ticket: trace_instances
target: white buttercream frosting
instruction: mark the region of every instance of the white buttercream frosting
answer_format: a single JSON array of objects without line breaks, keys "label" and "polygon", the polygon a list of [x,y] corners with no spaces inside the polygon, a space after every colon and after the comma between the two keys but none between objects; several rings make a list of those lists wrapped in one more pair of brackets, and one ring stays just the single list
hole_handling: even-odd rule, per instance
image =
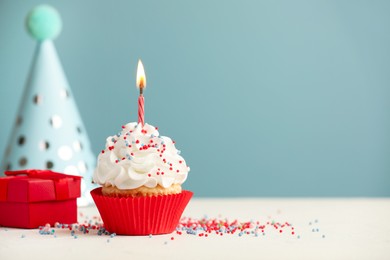
[{"label": "white buttercream frosting", "polygon": [[94,182],[103,185],[111,185],[121,189],[134,189],[143,186],[153,188],[159,185],[165,188],[169,187],[173,184],[181,184],[185,181],[190,170],[185,161],[180,155],[180,151],[176,149],[174,141],[168,137],[160,136],[156,127],[148,124],[143,125],[135,123],[129,123],[122,127],[122,131],[116,135],[107,138],[105,149],[99,154],[96,168],[93,177]]}]

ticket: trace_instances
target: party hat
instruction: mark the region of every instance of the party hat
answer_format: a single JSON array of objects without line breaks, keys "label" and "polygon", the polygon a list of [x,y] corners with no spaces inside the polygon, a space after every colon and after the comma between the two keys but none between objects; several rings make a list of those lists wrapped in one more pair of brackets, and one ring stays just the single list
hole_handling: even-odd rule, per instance
[{"label": "party hat", "polygon": [[56,9],[47,5],[40,5],[31,10],[26,19],[26,26],[28,31],[37,42],[37,46],[35,52],[14,128],[12,131],[2,164],[1,174],[5,170],[28,169],[26,168],[47,169],[74,175],[79,175],[83,177],[81,185],[82,196],[78,202],[79,205],[85,205],[92,201],[89,192],[93,187],[92,182],[92,173],[95,166],[95,157],[92,153],[88,137],[60,62],[52,40],[59,35],[62,25],[60,16]]}]

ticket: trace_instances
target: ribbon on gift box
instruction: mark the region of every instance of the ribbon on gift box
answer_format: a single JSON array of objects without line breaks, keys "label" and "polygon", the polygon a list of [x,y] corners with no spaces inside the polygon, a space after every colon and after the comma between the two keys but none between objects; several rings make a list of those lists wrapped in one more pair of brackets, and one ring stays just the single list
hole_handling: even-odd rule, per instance
[{"label": "ribbon on gift box", "polygon": [[48,180],[52,180],[54,184],[55,194],[55,200],[63,200],[71,198],[75,198],[80,196],[80,186],[76,187],[72,187],[69,182],[78,181],[82,178],[80,176],[68,175],[55,172],[48,170],[27,169],[25,170],[9,171],[5,171],[5,175],[9,177],[0,178],[0,201],[6,201],[8,198],[8,185],[10,181],[15,180],[14,176],[15,177],[21,179],[25,179],[26,181],[30,178]]}]

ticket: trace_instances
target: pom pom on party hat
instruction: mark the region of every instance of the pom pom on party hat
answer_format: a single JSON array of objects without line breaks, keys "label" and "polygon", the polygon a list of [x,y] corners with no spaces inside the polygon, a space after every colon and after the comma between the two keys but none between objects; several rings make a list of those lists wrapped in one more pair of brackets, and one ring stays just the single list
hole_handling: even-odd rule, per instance
[{"label": "pom pom on party hat", "polygon": [[31,10],[26,19],[26,28],[33,38],[37,40],[37,45],[16,120],[4,157],[0,174],[5,170],[12,170],[32,168],[41,169],[48,169],[69,174],[83,176],[81,185],[82,195],[78,202],[79,205],[85,205],[92,202],[89,191],[93,188],[92,181],[92,173],[95,166],[95,157],[91,151],[89,139],[82,121],[52,40],[59,35],[62,25],[60,15],[53,7],[46,5],[40,5]]}]

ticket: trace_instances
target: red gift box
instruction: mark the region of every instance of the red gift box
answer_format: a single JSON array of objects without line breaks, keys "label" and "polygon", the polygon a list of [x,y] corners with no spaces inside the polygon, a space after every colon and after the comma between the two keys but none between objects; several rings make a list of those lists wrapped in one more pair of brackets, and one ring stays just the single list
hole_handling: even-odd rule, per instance
[{"label": "red gift box", "polygon": [[3,226],[23,228],[36,228],[44,225],[48,223],[52,225],[56,222],[69,224],[77,222],[77,204],[76,200],[80,195],[80,187],[81,177],[58,173],[47,170],[21,170],[19,171],[5,171],[6,177],[0,179],[0,225]]}]

